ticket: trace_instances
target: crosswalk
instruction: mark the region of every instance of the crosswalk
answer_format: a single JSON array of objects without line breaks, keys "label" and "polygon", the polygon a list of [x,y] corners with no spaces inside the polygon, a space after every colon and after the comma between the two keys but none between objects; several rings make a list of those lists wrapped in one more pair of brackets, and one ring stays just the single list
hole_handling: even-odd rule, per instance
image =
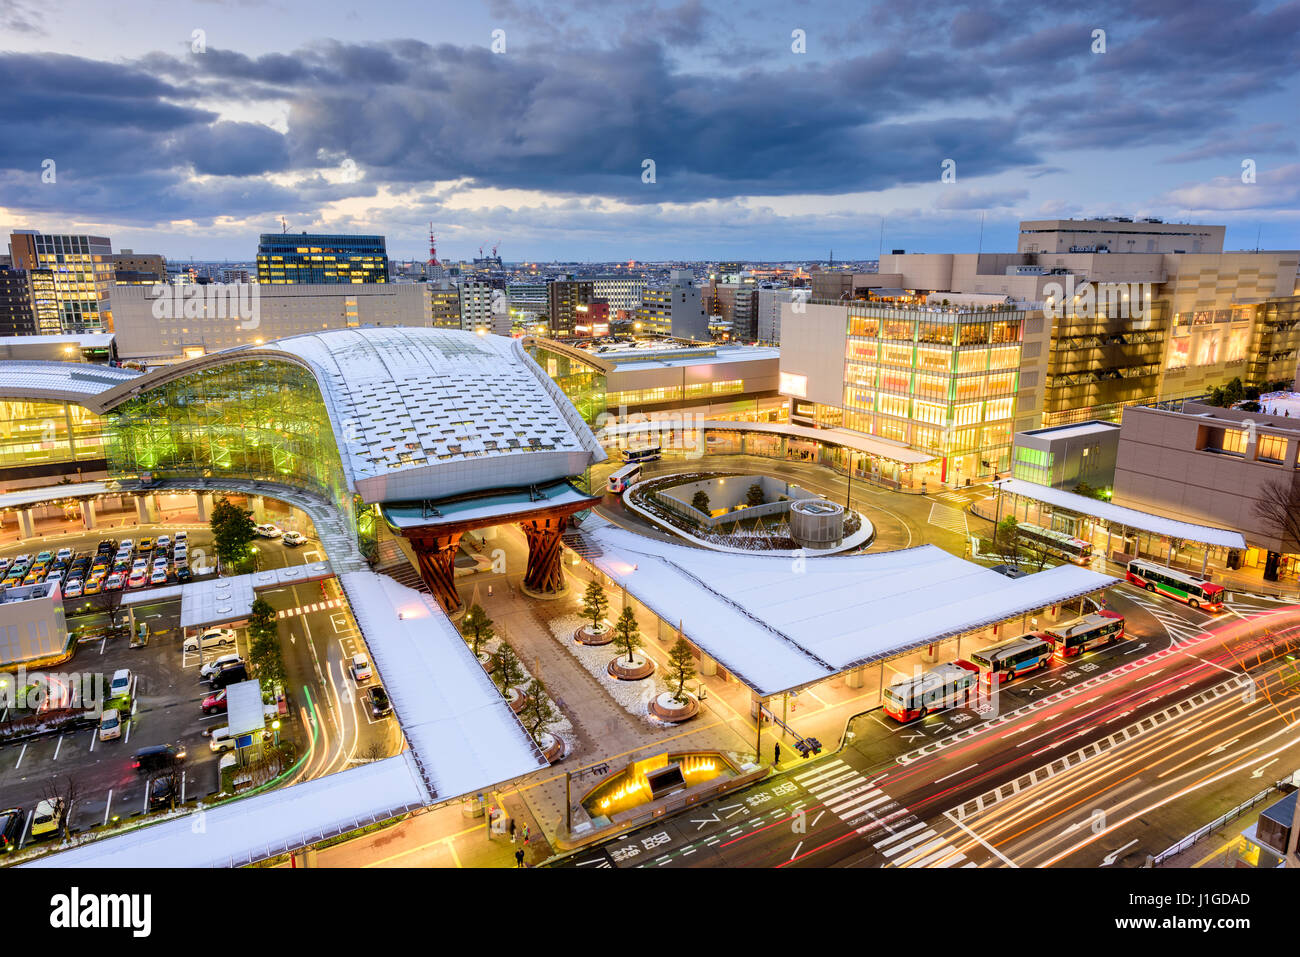
[{"label": "crosswalk", "polygon": [[335,598],[300,606],[293,609],[284,609],[279,611],[277,617],[283,619],[302,615],[322,610],[332,609],[341,605],[343,600]]},{"label": "crosswalk", "polygon": [[928,519],[929,524],[954,532],[965,538],[968,534],[967,516],[962,510],[936,502],[932,504]]},{"label": "crosswalk", "polygon": [[1158,599],[1150,597],[1146,592],[1127,590],[1125,596],[1141,606],[1153,615],[1166,630],[1170,637],[1172,644],[1176,646],[1189,645],[1203,633],[1202,629],[1190,623],[1172,611]]},{"label": "crosswalk", "polygon": [[794,776],[793,780],[817,799],[823,806],[861,834],[869,830],[889,832],[887,836],[872,845],[887,860],[887,866],[906,867],[974,867],[979,866],[954,848],[935,831],[844,761],[832,759],[811,770]]},{"label": "crosswalk", "polygon": [[946,501],[961,502],[965,503],[966,499],[965,493],[952,490],[940,492],[931,497]]}]

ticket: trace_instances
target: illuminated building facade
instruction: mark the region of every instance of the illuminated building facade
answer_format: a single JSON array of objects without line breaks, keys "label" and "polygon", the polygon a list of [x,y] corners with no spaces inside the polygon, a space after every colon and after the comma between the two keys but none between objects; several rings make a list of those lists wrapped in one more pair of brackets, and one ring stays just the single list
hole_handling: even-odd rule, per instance
[{"label": "illuminated building facade", "polygon": [[258,283],[275,284],[336,283],[384,283],[388,281],[388,261],[384,236],[374,235],[302,234],[261,234],[257,256]]},{"label": "illuminated building facade", "polygon": [[107,332],[113,329],[111,297],[114,280],[114,266],[110,240],[104,237],[81,235],[48,235],[33,231],[17,231],[10,236],[10,248],[14,267],[27,270],[31,276],[33,304],[38,334],[66,334]]}]

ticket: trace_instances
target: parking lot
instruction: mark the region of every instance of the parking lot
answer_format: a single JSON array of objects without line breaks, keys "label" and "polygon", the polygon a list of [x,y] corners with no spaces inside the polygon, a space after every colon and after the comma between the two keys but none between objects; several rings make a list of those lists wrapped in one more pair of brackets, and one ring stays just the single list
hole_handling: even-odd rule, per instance
[{"label": "parking lot", "polygon": [[[124,721],[121,738],[100,742],[95,727],[0,746],[0,802],[6,807],[20,807],[27,816],[45,795],[52,778],[75,783],[78,798],[66,826],[74,830],[145,814],[147,778],[133,771],[131,757],[138,748],[171,743],[187,751],[179,776],[180,800],[203,798],[219,791],[218,755],[211,752],[203,732],[224,722],[224,715],[203,716],[199,707],[208,686],[198,680],[200,655],[182,653],[180,633],[173,626],[168,639],[153,640],[143,648],[132,649],[125,638],[81,645],[71,661],[56,669],[63,673],[99,672],[108,675],[121,668],[129,668],[135,680],[131,711]],[[247,653],[246,637],[241,630],[236,633],[239,653]]]}]

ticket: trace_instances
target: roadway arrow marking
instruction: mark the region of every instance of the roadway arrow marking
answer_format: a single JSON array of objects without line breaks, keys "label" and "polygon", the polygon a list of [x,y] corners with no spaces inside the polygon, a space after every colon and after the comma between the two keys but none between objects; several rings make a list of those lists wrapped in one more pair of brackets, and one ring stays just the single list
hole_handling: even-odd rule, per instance
[{"label": "roadway arrow marking", "polygon": [[1117,860],[1119,855],[1128,848],[1138,843],[1138,838],[1134,840],[1113,852],[1105,856],[1101,866],[1107,866],[1113,864]]},{"label": "roadway arrow marking", "polygon": [[1276,762],[1281,758],[1275,758],[1258,767],[1251,775],[1254,778],[1260,778],[1262,775],[1265,768]]},{"label": "roadway arrow marking", "polygon": [[1227,749],[1226,748],[1240,740],[1240,736],[1231,740],[1220,745],[1209,752],[1211,755],[1219,753]]}]

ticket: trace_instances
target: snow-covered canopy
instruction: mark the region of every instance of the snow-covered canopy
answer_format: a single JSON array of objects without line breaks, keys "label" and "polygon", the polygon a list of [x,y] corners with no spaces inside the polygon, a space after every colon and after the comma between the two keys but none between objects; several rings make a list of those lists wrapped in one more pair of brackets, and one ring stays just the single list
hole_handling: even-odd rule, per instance
[{"label": "snow-covered canopy", "polygon": [[154,867],[159,868],[239,866],[289,851],[431,803],[410,751],[387,759],[355,766],[345,771],[231,802],[202,812],[180,815],[72,849],[45,855],[23,866],[33,867],[88,868]]},{"label": "snow-covered canopy", "polygon": [[1103,520],[1115,527],[1120,526],[1193,542],[1236,549],[1246,549],[1246,544],[1241,532],[1175,520],[1070,492],[1019,479],[1009,478],[995,482],[1004,492],[1028,498],[1079,514]]},{"label": "snow-covered canopy", "polygon": [[594,518],[566,537],[566,542],[663,619],[682,626],[687,637],[761,695],[771,695],[812,683],[867,662],[898,656],[928,644],[1099,591],[1117,579],[1069,564],[1014,580],[930,546],[856,556],[795,558],[723,554],[646,538]]}]

